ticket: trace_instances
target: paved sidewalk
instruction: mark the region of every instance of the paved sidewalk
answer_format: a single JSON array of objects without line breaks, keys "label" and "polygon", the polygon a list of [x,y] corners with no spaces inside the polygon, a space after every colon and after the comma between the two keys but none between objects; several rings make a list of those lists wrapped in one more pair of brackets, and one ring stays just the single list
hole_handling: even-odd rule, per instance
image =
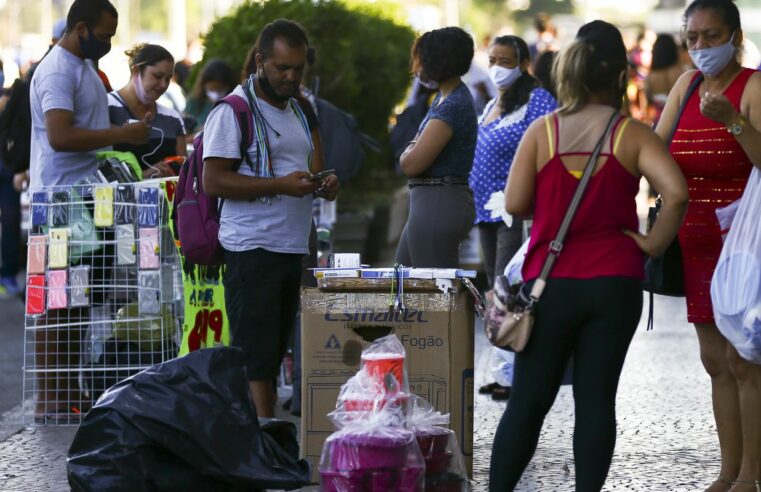
[{"label": "paved sidewalk", "polygon": [[[718,475],[718,448],[710,407],[709,381],[699,362],[697,343],[692,327],[685,322],[684,300],[658,297],[656,301],[656,326],[653,332],[645,332],[643,320],[633,342],[623,373],[618,401],[619,436],[615,455],[605,491],[700,491]],[[17,413],[0,422],[0,491],[56,492],[69,490],[65,470],[66,452],[77,428],[71,427],[21,428]],[[574,489],[574,471],[571,439],[573,428],[573,401],[570,387],[563,387],[546,421],[537,452],[517,490],[524,491],[570,491]],[[476,395],[476,424],[473,491],[487,490],[490,448],[495,429],[506,403],[492,401],[488,396]],[[490,348],[477,325],[476,354],[476,388],[489,381]]]},{"label": "paved sidewalk", "polygon": [[[632,343],[621,378],[617,402],[618,440],[605,491],[703,491],[719,474],[719,450],[711,411],[710,381],[700,364],[697,341],[692,325],[687,325],[684,300],[657,296],[655,302],[655,329],[649,332],[645,330],[647,318],[647,299],[640,325]],[[573,398],[570,386],[563,386],[546,420],[537,451],[516,491],[574,491],[574,473],[572,443],[573,421]],[[476,395],[475,451],[474,490],[487,490],[490,449],[493,435],[506,404],[492,401],[488,396]],[[477,337],[476,388],[489,382],[489,358],[485,355],[488,344],[484,336]]]}]

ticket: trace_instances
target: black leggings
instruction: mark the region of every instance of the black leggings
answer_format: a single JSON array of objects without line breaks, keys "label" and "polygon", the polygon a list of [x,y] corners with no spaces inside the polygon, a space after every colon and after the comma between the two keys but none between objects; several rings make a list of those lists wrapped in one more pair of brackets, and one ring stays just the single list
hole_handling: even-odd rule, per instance
[{"label": "black leggings", "polygon": [[493,445],[490,472],[490,490],[502,492],[513,490],[534,454],[544,419],[555,399],[569,358],[573,355],[573,391],[575,403],[575,425],[573,437],[577,492],[599,491],[604,484],[613,454],[616,436],[615,401],[619,377],[629,345],[641,316],[642,302],[641,282],[635,279],[619,277],[602,277],[588,280],[568,279],[550,279],[537,307],[534,330],[524,351],[516,355],[514,379],[509,403],[497,429]]}]

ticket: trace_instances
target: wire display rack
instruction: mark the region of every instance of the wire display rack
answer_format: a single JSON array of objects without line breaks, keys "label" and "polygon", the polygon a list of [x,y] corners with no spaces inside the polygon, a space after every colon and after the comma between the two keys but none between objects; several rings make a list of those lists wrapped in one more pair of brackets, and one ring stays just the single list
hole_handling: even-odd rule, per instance
[{"label": "wire display rack", "polygon": [[168,208],[160,183],[156,181],[125,184],[92,184],[40,189],[31,194],[31,223],[28,242],[23,380],[23,424],[54,425],[76,425],[107,388],[141,370],[176,356],[181,332],[183,309],[182,275],[179,259],[169,225]]}]

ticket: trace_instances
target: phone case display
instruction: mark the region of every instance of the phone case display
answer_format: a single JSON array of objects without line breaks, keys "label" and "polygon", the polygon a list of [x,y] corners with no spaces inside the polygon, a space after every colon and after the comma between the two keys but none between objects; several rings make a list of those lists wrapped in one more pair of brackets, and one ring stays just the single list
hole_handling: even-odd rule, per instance
[{"label": "phone case display", "polygon": [[46,252],[47,236],[41,235],[29,236],[27,267],[27,274],[40,274],[44,273],[45,269]]},{"label": "phone case display", "polygon": [[71,204],[70,193],[67,191],[57,191],[53,192],[51,202],[50,225],[54,227],[59,227],[69,225]]},{"label": "phone case display", "polygon": [[140,187],[142,188],[138,188],[138,225],[141,227],[156,227],[158,224],[158,210],[157,206],[158,200],[158,189],[156,188]]},{"label": "phone case display", "polygon": [[116,187],[114,195],[114,219],[116,224],[134,224],[136,219],[136,206],[133,186],[120,185]]},{"label": "phone case display", "polygon": [[48,200],[46,192],[36,192],[32,194],[31,209],[31,216],[32,226],[43,226],[48,224]]},{"label": "phone case display", "polygon": [[144,228],[139,230],[139,248],[140,260],[139,265],[140,269],[155,269],[159,268],[159,230],[156,228]]},{"label": "phone case display", "polygon": [[72,307],[85,307],[90,305],[90,266],[85,265],[70,268],[69,272],[70,294],[69,305]]},{"label": "phone case display", "polygon": [[48,309],[64,309],[68,306],[66,289],[67,283],[67,270],[53,270],[48,273],[48,288],[47,305]]},{"label": "phone case display", "polygon": [[26,315],[39,315],[45,312],[45,275],[30,275],[27,279],[26,296]]},{"label": "phone case display", "polygon": [[61,228],[59,229],[50,229],[49,233],[50,237],[49,244],[48,263],[48,267],[52,269],[65,268],[68,266],[68,246],[69,230],[65,228]]},{"label": "phone case display", "polygon": [[96,227],[111,227],[114,223],[114,188],[107,186],[94,187],[94,197],[95,203],[94,222]]},{"label": "phone case display", "polygon": [[138,299],[138,308],[140,315],[154,315],[160,313],[160,303],[159,301],[161,280],[159,272],[138,272],[138,279],[139,290]]},{"label": "phone case display", "polygon": [[136,262],[136,248],[134,226],[131,224],[124,224],[116,227],[116,247],[117,265],[134,265]]},{"label": "phone case display", "polygon": [[[31,228],[28,240],[26,314],[25,319],[23,416],[25,423],[41,423],[34,403],[40,398],[58,398],[40,389],[54,379],[74,391],[77,401],[67,401],[67,408],[89,409],[108,388],[139,371],[177,356],[184,311],[182,267],[169,225],[169,201],[165,183],[149,188],[146,183],[109,185],[97,180],[86,180],[67,187],[46,187],[33,197],[32,218],[39,225]],[[79,423],[86,412],[73,412],[42,420],[44,425],[67,425]],[[65,343],[61,337],[40,337],[49,331],[68,334]],[[60,402],[49,400],[43,402],[47,408],[60,408]],[[54,365],[53,360],[68,360],[65,365]],[[113,171],[113,167],[105,166],[103,172]],[[138,223],[153,225],[138,227]]]}]

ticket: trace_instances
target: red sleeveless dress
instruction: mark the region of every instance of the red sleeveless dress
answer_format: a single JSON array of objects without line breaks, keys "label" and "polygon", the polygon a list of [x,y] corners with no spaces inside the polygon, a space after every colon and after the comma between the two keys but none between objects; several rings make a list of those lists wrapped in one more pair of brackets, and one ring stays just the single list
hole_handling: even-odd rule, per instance
[{"label": "red sleeveless dress", "polygon": [[[639,190],[639,179],[626,170],[614,154],[614,141],[620,127],[625,118],[621,117],[616,123],[611,133],[610,142],[600,155],[608,158],[596,171],[590,181],[572,222],[561,253],[551,273],[549,278],[562,278],[585,279],[616,276],[642,279],[644,270],[644,256],[634,240],[624,234],[621,229],[637,230],[639,226],[635,198]],[[546,165],[536,175],[534,217],[530,240],[522,272],[525,282],[539,277],[548,253],[549,243],[554,240],[580,181],[570,173],[562,162],[562,155],[591,155],[591,152],[554,153]],[[557,115],[553,115],[555,126],[555,149],[559,148]]]},{"label": "red sleeveless dress", "polygon": [[[715,210],[741,198],[753,165],[740,145],[723,124],[710,120],[700,113],[700,95],[697,89],[689,99],[679,123],[670,147],[670,151],[686,177],[689,195],[689,204],[686,217],[678,235],[683,257],[685,290],[687,303],[688,321],[692,323],[714,323],[710,292],[710,282],[722,248],[721,234]],[[754,70],[745,68],[741,71],[724,93],[736,110],[740,111],[740,102],[745,87]]]}]

